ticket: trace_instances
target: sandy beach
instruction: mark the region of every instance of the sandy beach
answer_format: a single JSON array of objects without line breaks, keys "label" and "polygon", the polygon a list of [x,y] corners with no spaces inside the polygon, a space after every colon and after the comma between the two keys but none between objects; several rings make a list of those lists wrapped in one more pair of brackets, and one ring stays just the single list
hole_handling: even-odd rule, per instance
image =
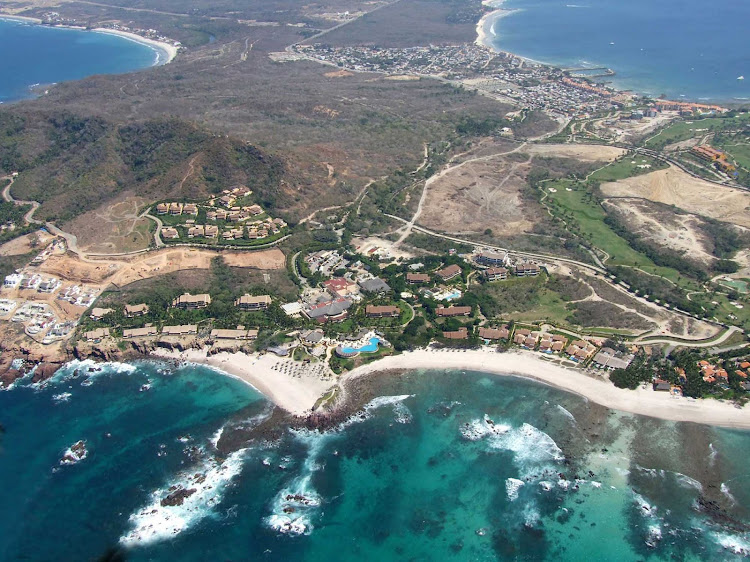
[{"label": "sandy beach", "polygon": [[392,369],[442,369],[476,371],[500,375],[514,375],[542,382],[582,396],[593,402],[612,409],[666,420],[690,422],[732,428],[750,429],[750,407],[738,408],[734,404],[710,399],[702,400],[672,396],[666,392],[654,392],[651,388],[632,390],[617,388],[608,381],[594,379],[575,369],[569,369],[542,359],[539,354],[520,350],[503,353],[487,350],[418,350],[395,356],[387,357],[349,372],[341,379],[344,385],[346,380]]},{"label": "sandy beach", "polygon": [[193,349],[182,352],[157,349],[151,354],[156,357],[207,365],[245,382],[261,393],[278,406],[295,415],[308,415],[318,399],[335,384],[335,379],[326,366],[316,369],[285,358],[280,358],[272,354],[248,354],[236,352],[222,352],[208,357],[206,350]]},{"label": "sandy beach", "polygon": [[160,55],[157,65],[162,65],[167,64],[173,60],[176,56],[179,48],[167,42],[162,42],[140,36],[134,33],[105,28],[96,28],[91,31],[101,33],[105,33],[118,36],[147,45],[166,54],[165,58]]},{"label": "sandy beach", "polygon": [[[413,370],[440,369],[475,371],[504,376],[518,376],[554,386],[563,390],[577,394],[593,402],[612,409],[667,420],[699,423],[730,428],[750,429],[750,407],[739,408],[733,404],[710,399],[702,400],[672,396],[666,392],[654,392],[651,387],[634,390],[619,389],[608,381],[590,377],[576,369],[564,367],[544,359],[537,353],[520,350],[499,353],[491,349],[469,350],[430,350],[413,351],[384,358],[350,371],[339,379],[339,383],[345,390],[347,381],[364,376],[376,376],[378,372],[409,369]],[[183,352],[158,350],[153,353],[157,357],[208,365],[249,384],[281,408],[296,415],[308,415],[319,398],[336,384],[336,378],[323,363],[307,365],[270,354],[251,354],[222,352],[208,357],[206,350],[190,350]]]},{"label": "sandy beach", "polygon": [[519,10],[510,10],[501,8],[506,0],[484,0],[482,3],[484,7],[492,8],[492,11],[488,12],[481,17],[476,26],[477,37],[475,44],[486,47],[492,50],[496,50],[492,42],[495,35],[492,31],[492,27],[496,21],[501,18],[506,17],[518,11]]},{"label": "sandy beach", "polygon": [[22,16],[11,15],[5,14],[0,14],[0,20],[6,20],[17,21],[35,24],[41,24],[42,20],[37,18]]}]

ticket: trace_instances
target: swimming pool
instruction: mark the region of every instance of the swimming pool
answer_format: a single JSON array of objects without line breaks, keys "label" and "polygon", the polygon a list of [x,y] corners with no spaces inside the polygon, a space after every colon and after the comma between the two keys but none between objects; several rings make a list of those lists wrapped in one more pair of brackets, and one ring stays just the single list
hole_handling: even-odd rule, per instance
[{"label": "swimming pool", "polygon": [[358,348],[348,347],[341,347],[341,351],[346,354],[350,354],[358,352],[363,353],[371,353],[377,351],[378,347],[381,342],[380,338],[376,337],[372,337],[369,342],[363,346]]}]

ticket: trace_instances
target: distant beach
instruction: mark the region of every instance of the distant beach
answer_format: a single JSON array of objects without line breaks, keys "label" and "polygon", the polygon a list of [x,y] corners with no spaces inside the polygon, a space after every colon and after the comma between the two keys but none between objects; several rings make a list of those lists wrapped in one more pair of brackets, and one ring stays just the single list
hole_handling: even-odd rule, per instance
[{"label": "distant beach", "polygon": [[178,48],[170,43],[163,42],[144,37],[134,33],[106,28],[94,28],[92,32],[102,33],[119,36],[148,46],[157,51],[158,55],[157,61],[154,65],[162,65],[167,64],[175,58],[178,52]]}]

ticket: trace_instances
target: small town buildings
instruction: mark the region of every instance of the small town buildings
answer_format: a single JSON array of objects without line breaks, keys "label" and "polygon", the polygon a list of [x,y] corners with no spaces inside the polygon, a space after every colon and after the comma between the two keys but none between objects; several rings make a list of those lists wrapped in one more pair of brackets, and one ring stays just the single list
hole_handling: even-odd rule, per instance
[{"label": "small town buildings", "polygon": [[457,330],[453,331],[444,331],[442,334],[444,338],[454,340],[464,340],[468,339],[468,330],[466,327],[462,327]]},{"label": "small town buildings", "polygon": [[447,317],[466,316],[470,316],[472,312],[472,306],[459,306],[441,307],[443,306],[436,308],[436,315],[439,317]]},{"label": "small town buildings", "polygon": [[83,334],[84,338],[89,342],[99,342],[104,338],[109,336],[110,334],[109,328],[104,327],[88,331]]},{"label": "small town buildings", "polygon": [[183,210],[183,205],[180,203],[174,202],[170,204],[169,209],[169,214],[172,215],[177,216],[181,215]]},{"label": "small town buildings", "polygon": [[270,295],[263,295],[253,296],[246,294],[236,299],[234,305],[242,310],[248,311],[263,310],[268,308],[272,301]]},{"label": "small town buildings", "polygon": [[282,309],[287,316],[294,317],[299,316],[303,310],[303,305],[299,302],[292,302],[281,305]]},{"label": "small town buildings", "polygon": [[462,271],[460,266],[454,264],[446,267],[437,271],[436,274],[439,277],[444,281],[449,281],[461,275]]},{"label": "small town buildings", "polygon": [[191,295],[190,293],[186,293],[173,300],[172,305],[174,307],[188,310],[192,310],[206,308],[211,302],[211,298],[210,294],[205,294]]},{"label": "small town buildings", "polygon": [[338,298],[331,301],[313,305],[303,310],[303,314],[310,319],[315,320],[320,323],[333,322],[339,322],[345,320],[348,315],[348,310],[352,304],[350,300],[343,298]]},{"label": "small town buildings", "polygon": [[490,267],[482,273],[488,281],[493,282],[491,281],[503,280],[507,279],[508,275],[508,270],[503,267]]},{"label": "small town buildings", "polygon": [[517,264],[515,267],[515,271],[516,275],[520,277],[529,276],[537,276],[540,272],[540,268],[536,264],[526,263],[521,264]]},{"label": "small town buildings", "polygon": [[161,333],[164,336],[180,336],[193,335],[197,334],[197,325],[193,324],[187,325],[163,326]]},{"label": "small town buildings", "polygon": [[184,205],[183,210],[184,213],[189,215],[196,216],[198,215],[198,206],[195,204],[189,203]]},{"label": "small town buildings", "polygon": [[417,284],[426,283],[430,281],[430,275],[425,273],[414,273],[410,272],[406,274],[406,280],[408,284]]},{"label": "small town buildings", "polygon": [[144,302],[139,304],[131,305],[125,305],[124,309],[124,313],[126,317],[131,318],[142,316],[149,312],[149,307]]},{"label": "small town buildings", "polygon": [[39,292],[46,293],[51,293],[58,289],[62,284],[62,282],[55,278],[49,278],[41,281],[37,289]]},{"label": "small town buildings", "polygon": [[100,308],[96,307],[91,311],[90,318],[95,321],[99,321],[100,320],[114,311],[109,308]]},{"label": "small town buildings", "polygon": [[220,204],[225,207],[227,208],[231,208],[236,200],[236,197],[235,197],[231,195],[223,195],[219,200]]},{"label": "small town buildings", "polygon": [[358,294],[359,290],[357,284],[352,281],[345,278],[334,278],[323,282],[323,286],[331,296],[342,298],[351,295]]},{"label": "small town buildings", "polygon": [[214,225],[205,225],[204,232],[205,237],[208,238],[215,238],[218,236],[218,232],[219,232],[218,226]]},{"label": "small town buildings", "polygon": [[378,294],[383,294],[391,292],[392,289],[390,287],[385,281],[379,278],[366,279],[368,280],[357,282],[362,291],[367,293]]},{"label": "small town buildings", "polygon": [[128,329],[123,330],[123,338],[127,339],[143,337],[149,337],[157,335],[157,331],[156,327],[152,326],[147,326],[142,328]]},{"label": "small town buildings", "polygon": [[367,305],[365,311],[367,318],[382,318],[386,317],[397,318],[400,314],[400,310],[398,306],[389,305],[391,306],[385,306]]},{"label": "small town buildings", "polygon": [[483,339],[487,340],[491,340],[508,339],[509,335],[509,331],[507,326],[503,326],[499,328],[494,328],[480,327],[478,331],[478,336]]},{"label": "small town buildings", "polygon": [[169,204],[165,203],[161,203],[157,204],[156,209],[158,215],[166,215],[169,211]]},{"label": "small town buildings", "polygon": [[503,266],[508,264],[509,260],[507,252],[491,251],[487,250],[476,255],[475,260],[478,263],[482,265],[493,266]]},{"label": "small town buildings", "polygon": [[212,340],[232,340],[236,341],[247,340],[253,340],[257,338],[258,334],[258,329],[246,329],[238,327],[237,329],[213,329],[210,335]]}]

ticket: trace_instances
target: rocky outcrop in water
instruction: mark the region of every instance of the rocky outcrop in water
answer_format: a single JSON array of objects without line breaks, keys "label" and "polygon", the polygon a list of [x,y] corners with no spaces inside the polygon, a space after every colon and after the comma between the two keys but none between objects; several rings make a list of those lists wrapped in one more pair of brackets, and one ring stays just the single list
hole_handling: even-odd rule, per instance
[{"label": "rocky outcrop in water", "polygon": [[198,491],[194,488],[187,489],[175,486],[169,490],[173,490],[171,493],[161,500],[161,506],[165,507],[178,506],[183,504],[185,500]]}]

